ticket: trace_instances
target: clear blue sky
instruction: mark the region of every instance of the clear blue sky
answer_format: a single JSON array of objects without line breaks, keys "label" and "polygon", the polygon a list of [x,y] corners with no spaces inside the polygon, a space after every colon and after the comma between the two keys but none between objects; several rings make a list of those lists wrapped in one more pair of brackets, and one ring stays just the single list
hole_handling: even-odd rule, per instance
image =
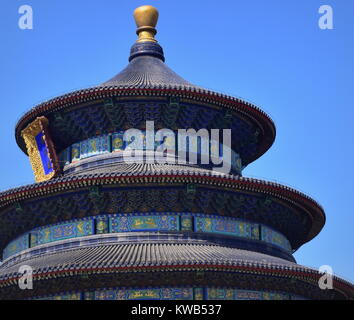
[{"label": "clear blue sky", "polygon": [[[2,0],[0,6],[0,79],[1,101],[0,132],[1,142],[0,173],[0,190],[33,182],[32,172],[28,160],[17,147],[14,137],[14,127],[19,117],[37,103],[69,91],[101,83],[109,79],[126,65],[130,47],[136,38],[132,13],[135,7],[145,4],[155,5],[160,11],[157,38],[164,49],[167,64],[184,78],[201,86],[244,98],[258,105],[272,117],[277,127],[277,140],[268,152],[244,171],[244,175],[277,181],[299,189],[314,198],[323,205],[327,215],[327,223],[318,237],[301,248],[295,255],[299,263],[317,268],[324,264],[332,266],[335,273],[354,282],[354,167],[353,163],[354,149],[354,88],[353,84],[354,66],[354,0],[267,0],[229,1],[187,0],[172,1],[66,0]],[[18,26],[18,8],[25,4],[31,5],[34,12],[34,30],[20,30]],[[320,30],[318,26],[318,8],[326,4],[332,6],[334,11],[334,30]]]}]

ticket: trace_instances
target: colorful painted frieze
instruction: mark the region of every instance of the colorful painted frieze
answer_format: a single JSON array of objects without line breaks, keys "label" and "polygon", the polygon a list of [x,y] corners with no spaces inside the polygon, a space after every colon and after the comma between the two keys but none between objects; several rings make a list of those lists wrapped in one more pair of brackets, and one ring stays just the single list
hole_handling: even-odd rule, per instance
[{"label": "colorful painted frieze", "polygon": [[165,289],[161,289],[161,299],[164,300],[193,300],[193,288],[163,288]]},{"label": "colorful painted frieze", "polygon": [[122,215],[110,217],[110,229],[112,233],[119,232],[144,231],[179,231],[179,221],[178,216],[169,215],[149,216],[144,216],[142,215],[138,216]]},{"label": "colorful painted frieze", "polygon": [[45,227],[33,230],[13,241],[3,250],[3,257],[6,258],[23,250],[47,243],[72,238],[100,234],[141,231],[176,231],[199,232],[212,233],[249,239],[258,240],[272,244],[291,252],[291,246],[288,240],[281,234],[268,227],[261,225],[230,218],[189,213],[185,213],[139,214],[130,214],[102,215]]},{"label": "colorful painted frieze", "polygon": [[[66,165],[71,162],[74,163],[81,159],[83,159],[104,153],[114,152],[122,152],[128,148],[136,150],[147,150],[147,139],[145,131],[140,131],[136,135],[131,137],[128,141],[124,141],[124,131],[118,131],[113,133],[99,136],[76,143],[65,150],[71,154],[67,159],[62,151],[62,155],[61,163]],[[223,147],[213,143],[206,144],[200,137],[194,138],[185,137],[185,139],[179,139],[179,137],[171,136],[163,136],[156,138],[159,131],[155,131],[156,136],[151,137],[153,144],[154,151],[165,152],[169,150],[170,153],[174,154],[177,149],[191,154],[189,158],[193,159],[197,162],[207,157],[208,160],[210,156],[217,156],[222,157]],[[240,172],[242,169],[242,162],[240,156],[231,149],[231,167]]]},{"label": "colorful painted frieze", "polygon": [[80,159],[84,159],[92,156],[110,152],[109,151],[109,136],[107,135],[101,135],[103,136],[98,136],[81,142],[80,145]]},{"label": "colorful painted frieze", "polygon": [[117,133],[113,133],[112,136],[112,152],[119,152],[124,150],[126,146],[126,144],[123,139],[124,134],[123,132],[119,132]]},{"label": "colorful painted frieze", "polygon": [[252,238],[257,235],[258,225],[236,220],[220,217],[206,217],[196,216],[195,219],[195,232],[206,232],[215,233],[234,236]]},{"label": "colorful painted frieze", "polygon": [[268,227],[262,225],[261,228],[261,240],[278,246],[288,251],[291,251],[291,246],[288,240],[281,234]]},{"label": "colorful painted frieze", "polygon": [[50,297],[50,299],[44,299],[47,300],[81,300],[81,293],[71,293],[67,294],[57,295]]},{"label": "colorful painted frieze", "polygon": [[195,288],[193,289],[194,293],[194,300],[204,300],[204,289],[202,288]]},{"label": "colorful painted frieze", "polygon": [[[117,299],[117,290],[99,290],[94,292],[94,300],[119,300],[121,299]],[[88,299],[90,298],[88,297],[87,297]]]},{"label": "colorful painted frieze", "polygon": [[95,300],[95,292],[93,291],[89,291],[91,292],[84,292],[83,295],[83,300]]},{"label": "colorful painted frieze", "polygon": [[134,290],[128,290],[127,293],[127,300],[160,300],[160,289],[138,289]]},{"label": "colorful painted frieze", "polygon": [[141,288],[143,289],[113,289],[101,290],[95,291],[94,296],[94,300],[193,300],[193,288],[145,288],[147,289]]},{"label": "colorful painted frieze", "polygon": [[76,143],[71,146],[71,162],[74,163],[80,160],[80,143]]},{"label": "colorful painted frieze", "polygon": [[263,293],[261,292],[256,291],[240,290],[235,290],[235,300],[263,300]]},{"label": "colorful painted frieze", "polygon": [[109,220],[108,216],[99,216],[95,218],[96,222],[96,226],[95,228],[96,232],[94,233],[98,234],[102,234],[109,233]]},{"label": "colorful painted frieze", "polygon": [[81,220],[52,226],[39,229],[31,232],[31,247],[38,245],[71,238],[86,236],[94,234],[94,223],[93,219],[89,219],[85,220]]},{"label": "colorful painted frieze", "polygon": [[7,245],[3,252],[3,259],[5,259],[13,255],[29,248],[29,234],[27,233],[23,235],[14,240]]},{"label": "colorful painted frieze", "polygon": [[205,291],[207,291],[207,299],[210,300],[289,300],[289,296],[287,294],[271,292],[254,291],[248,290],[242,290],[227,288],[209,288]]},{"label": "colorful painted frieze", "polygon": [[181,231],[193,231],[193,217],[190,215],[187,216],[183,215],[181,216],[180,217],[180,221]]},{"label": "colorful painted frieze", "polygon": [[262,295],[263,300],[289,300],[289,295],[281,293],[269,292],[263,292]]},{"label": "colorful painted frieze", "polygon": [[205,291],[207,291],[207,299],[210,300],[233,300],[235,299],[234,294],[234,289],[215,288],[209,288]]}]

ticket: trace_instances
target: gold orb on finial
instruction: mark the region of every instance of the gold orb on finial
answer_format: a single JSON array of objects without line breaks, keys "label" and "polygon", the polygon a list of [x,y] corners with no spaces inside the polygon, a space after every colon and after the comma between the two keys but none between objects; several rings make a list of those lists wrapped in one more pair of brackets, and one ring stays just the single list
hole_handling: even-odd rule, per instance
[{"label": "gold orb on finial", "polygon": [[136,24],[138,28],[136,32],[139,37],[137,42],[144,42],[148,41],[153,42],[157,42],[154,37],[157,32],[155,28],[157,23],[159,13],[155,7],[149,5],[145,5],[135,9],[134,13],[134,17]]}]

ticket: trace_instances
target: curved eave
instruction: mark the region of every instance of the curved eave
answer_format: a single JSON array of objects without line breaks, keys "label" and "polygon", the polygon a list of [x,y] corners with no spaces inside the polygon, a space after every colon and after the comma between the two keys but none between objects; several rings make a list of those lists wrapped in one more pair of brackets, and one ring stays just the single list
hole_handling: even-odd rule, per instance
[{"label": "curved eave", "polygon": [[[270,277],[278,277],[301,281],[309,283],[316,287],[322,275],[314,270],[299,271],[288,268],[281,268],[277,266],[270,268],[254,265],[253,267],[247,266],[232,266],[219,264],[191,265],[179,264],[181,265],[166,266],[162,265],[158,266],[130,267],[92,268],[73,269],[39,273],[32,276],[35,281],[44,281],[57,278],[70,278],[76,276],[88,274],[90,275],[97,274],[135,273],[162,272],[181,272],[185,271],[190,272],[231,272],[254,275],[260,275]],[[351,284],[337,277],[333,278],[333,286],[334,290],[339,292],[347,299],[354,299],[354,290]],[[14,276],[0,281],[0,288],[5,288],[9,286],[18,286],[18,282],[21,276]]]},{"label": "curved eave", "polygon": [[268,150],[275,140],[276,130],[274,123],[268,115],[256,106],[243,100],[211,91],[206,90],[193,87],[175,86],[161,86],[151,87],[144,86],[140,87],[130,87],[108,86],[96,87],[77,91],[52,99],[33,108],[23,116],[21,118],[16,125],[15,134],[17,143],[22,150],[27,154],[25,145],[21,135],[21,131],[38,116],[45,116],[53,112],[59,111],[68,107],[96,100],[110,98],[115,96],[123,97],[150,96],[148,97],[158,96],[162,97],[169,96],[178,96],[182,98],[195,100],[195,101],[213,104],[230,109],[249,119],[257,125],[262,131],[263,136],[262,143],[259,148],[259,151],[250,162],[256,160]]},{"label": "curved eave", "polygon": [[33,184],[0,193],[0,209],[21,201],[39,197],[47,196],[61,192],[67,192],[71,190],[77,190],[93,186],[110,186],[114,185],[119,186],[127,185],[131,186],[144,185],[158,185],[162,183],[167,183],[171,185],[185,184],[187,183],[198,184],[237,191],[260,193],[287,201],[307,214],[312,221],[312,225],[306,239],[304,239],[301,245],[313,239],[321,230],[325,223],[325,214],[323,209],[316,201],[302,193],[291,188],[274,183],[261,180],[253,179],[230,175],[224,175],[214,172],[209,174],[197,172],[163,173],[156,175],[143,172],[137,172],[133,174],[115,173],[89,174],[78,176],[60,177],[45,182]]},{"label": "curved eave", "polygon": [[[168,272],[198,272],[202,271],[215,272],[227,272],[254,275],[260,275],[277,278],[287,278],[309,283],[317,287],[322,274],[315,270],[280,259],[265,255],[241,250],[215,246],[192,245],[138,244],[136,245],[114,245],[65,251],[60,254],[51,254],[28,260],[21,261],[17,264],[8,268],[9,272],[3,271],[0,277],[0,287],[5,288],[9,286],[18,284],[18,280],[21,275],[17,272],[18,266],[24,263],[37,266],[33,271],[33,280],[44,281],[56,278],[68,278],[88,274],[98,276],[102,274]],[[353,297],[353,284],[335,276],[333,280],[334,288],[348,298]],[[150,251],[149,262],[144,258]],[[80,256],[80,263],[76,260]],[[125,259],[119,259],[123,255]]]}]

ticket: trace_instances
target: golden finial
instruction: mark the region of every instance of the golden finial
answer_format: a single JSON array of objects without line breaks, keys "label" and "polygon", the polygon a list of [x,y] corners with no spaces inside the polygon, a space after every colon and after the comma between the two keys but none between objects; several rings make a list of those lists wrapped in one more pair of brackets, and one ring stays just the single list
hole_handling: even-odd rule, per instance
[{"label": "golden finial", "polygon": [[138,28],[136,32],[139,37],[137,42],[157,42],[154,37],[157,31],[156,31],[155,27],[157,23],[159,13],[155,7],[148,5],[144,5],[146,6],[141,6],[135,9],[134,13],[134,17],[136,24]]}]

